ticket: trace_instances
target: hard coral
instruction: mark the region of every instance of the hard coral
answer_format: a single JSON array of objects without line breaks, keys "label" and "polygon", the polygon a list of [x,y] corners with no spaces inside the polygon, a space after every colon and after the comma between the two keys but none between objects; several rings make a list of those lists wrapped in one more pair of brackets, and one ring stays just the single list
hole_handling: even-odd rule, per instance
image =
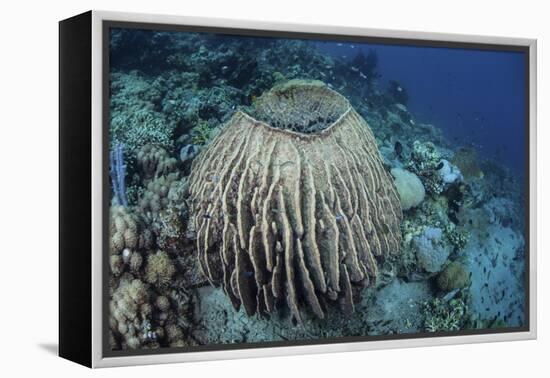
[{"label": "hard coral", "polygon": [[459,294],[459,296],[448,301],[438,298],[422,303],[422,310],[424,327],[427,332],[456,331],[463,328],[468,319],[468,307],[465,300]]},{"label": "hard coral", "polygon": [[434,144],[430,142],[422,143],[418,140],[414,142],[409,161],[407,162],[406,167],[413,172],[417,174],[422,181],[427,192],[431,194],[439,194],[443,191],[444,187],[442,178],[437,170],[440,168],[441,156]]},{"label": "hard coral", "polygon": [[339,301],[345,312],[353,310],[353,288],[367,284],[377,278],[377,260],[399,253],[400,237],[401,207],[391,176],[384,170],[373,135],[365,121],[353,110],[345,98],[318,82],[293,81],[275,88],[258,99],[253,118],[238,111],[227,126],[194,161],[190,182],[190,189],[201,269],[213,284],[221,284],[235,307],[243,306],[248,314],[273,311],[278,304],[286,303],[294,319],[302,320],[301,310],[307,308],[319,318],[324,318],[326,301]]},{"label": "hard coral", "polygon": [[427,227],[422,234],[414,237],[413,242],[417,250],[416,254],[419,266],[429,273],[435,273],[440,271],[449,256],[451,251],[442,241],[443,231],[439,228]]},{"label": "hard coral", "polygon": [[183,186],[186,186],[185,181],[181,179],[179,173],[174,172],[167,175],[161,176],[147,183],[146,189],[139,200],[139,206],[144,213],[153,217],[156,217],[161,210],[165,208],[170,204],[172,199],[178,199],[183,202],[183,199],[178,197],[184,194],[186,190]]},{"label": "hard coral", "polygon": [[175,272],[175,267],[171,260],[166,252],[162,251],[159,251],[154,254],[148,256],[147,263],[145,270],[145,280],[150,283],[158,286],[162,286],[170,283],[171,279]]},{"label": "hard coral", "polygon": [[139,149],[137,153],[137,163],[142,173],[141,178],[146,182],[158,177],[166,175],[173,172],[177,169],[177,159],[170,157],[167,151],[163,148],[155,145],[147,144]]},{"label": "hard coral", "polygon": [[439,288],[444,291],[450,291],[456,289],[460,289],[466,287],[469,283],[469,274],[465,268],[464,265],[457,261],[453,261],[445,267],[445,268],[438,276],[436,281]]},{"label": "hard coral", "polygon": [[132,280],[122,280],[114,292],[110,304],[110,317],[109,321],[112,334],[118,337],[121,343],[128,348],[133,349],[140,347],[146,339],[146,334],[148,330],[144,325],[149,324],[152,314],[147,286],[141,280],[136,279]]},{"label": "hard coral", "polygon": [[395,179],[395,185],[400,197],[402,209],[404,210],[408,210],[419,205],[424,200],[425,194],[425,190],[423,185],[419,178],[413,173],[403,169],[397,168],[393,168],[391,173]]},{"label": "hard coral", "polygon": [[125,249],[132,250],[144,250],[150,248],[153,243],[153,236],[143,220],[135,209],[116,205],[111,207],[110,212],[110,251],[111,255],[121,255]]},{"label": "hard coral", "polygon": [[458,167],[466,179],[478,179],[483,178],[484,175],[479,165],[479,160],[475,149],[466,147],[458,150],[452,158],[451,162]]}]

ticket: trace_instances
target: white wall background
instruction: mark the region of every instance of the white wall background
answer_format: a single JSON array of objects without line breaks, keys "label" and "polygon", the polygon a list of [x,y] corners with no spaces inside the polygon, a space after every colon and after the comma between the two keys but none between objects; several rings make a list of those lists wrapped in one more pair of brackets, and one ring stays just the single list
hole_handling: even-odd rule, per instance
[{"label": "white wall background", "polygon": [[[251,1],[241,0],[203,0],[43,1],[7,0],[1,4],[0,68],[0,162],[1,166],[0,205],[1,222],[0,233],[0,375],[4,377],[33,376],[79,377],[88,376],[114,377],[124,374],[140,377],[162,376],[179,377],[279,377],[305,375],[315,377],[421,376],[426,377],[529,377],[548,375],[550,358],[549,275],[544,255],[548,240],[542,213],[546,212],[550,157],[547,107],[550,102],[550,73],[546,72],[550,59],[546,44],[550,39],[549,13],[544,1],[487,1],[473,0],[447,1],[435,0],[367,1],[335,0],[331,2],[288,0]],[[539,38],[539,123],[539,174],[539,244],[539,340],[535,341],[291,357],[112,369],[93,372],[55,356],[57,337],[57,225],[58,221],[57,182],[57,69],[57,21],[89,9],[115,10],[307,23],[328,24],[380,28],[510,36]]]}]

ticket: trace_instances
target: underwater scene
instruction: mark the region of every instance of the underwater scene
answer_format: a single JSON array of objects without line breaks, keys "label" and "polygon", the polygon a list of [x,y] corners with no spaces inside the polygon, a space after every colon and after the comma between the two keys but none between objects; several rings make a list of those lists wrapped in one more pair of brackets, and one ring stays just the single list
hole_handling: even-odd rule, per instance
[{"label": "underwater scene", "polygon": [[431,336],[514,330],[527,325],[526,237],[526,56],[523,52],[469,48],[420,46],[339,40],[321,40],[111,27],[107,79],[109,87],[109,211],[106,333],[110,352],[178,348],[181,352],[201,346],[223,347],[256,343],[263,346],[297,343],[374,340],[386,337]]}]

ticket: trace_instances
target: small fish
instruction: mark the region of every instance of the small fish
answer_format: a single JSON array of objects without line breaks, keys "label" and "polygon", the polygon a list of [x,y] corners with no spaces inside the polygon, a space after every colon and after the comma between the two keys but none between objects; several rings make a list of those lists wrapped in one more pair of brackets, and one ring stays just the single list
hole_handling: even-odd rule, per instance
[{"label": "small fish", "polygon": [[254,273],[251,271],[246,271],[245,270],[244,275],[246,278],[250,278],[253,277]]},{"label": "small fish", "polygon": [[364,79],[367,79],[367,77],[364,73],[360,72],[359,73],[360,77]]},{"label": "small fish", "polygon": [[396,88],[398,92],[402,92],[404,90],[399,86]]},{"label": "small fish", "polygon": [[337,43],[337,46],[341,46],[340,47],[344,45],[341,43]]},{"label": "small fish", "polygon": [[339,214],[337,215],[336,216],[336,221],[340,221],[344,219],[343,216],[344,215]]},{"label": "small fish", "polygon": [[359,72],[359,69],[357,67],[353,67],[353,65],[350,69],[354,72]]},{"label": "small fish", "polygon": [[436,167],[435,170],[441,170],[444,166],[444,164],[442,160]]},{"label": "small fish", "polygon": [[403,147],[401,143],[402,142],[396,141],[394,146],[394,150],[396,155],[397,156],[401,158],[402,156]]},{"label": "small fish", "polygon": [[226,65],[225,65],[221,67],[222,71],[224,71],[228,69],[229,67]]},{"label": "small fish", "polygon": [[350,45],[350,48],[354,49],[356,47],[354,45]]},{"label": "small fish", "polygon": [[205,214],[204,213],[203,218],[207,219],[211,219],[212,218],[211,215],[207,214]]}]

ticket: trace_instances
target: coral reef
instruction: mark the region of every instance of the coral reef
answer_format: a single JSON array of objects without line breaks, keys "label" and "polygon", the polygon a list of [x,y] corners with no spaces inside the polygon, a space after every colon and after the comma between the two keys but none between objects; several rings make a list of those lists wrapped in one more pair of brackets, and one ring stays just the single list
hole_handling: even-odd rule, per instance
[{"label": "coral reef", "polygon": [[408,210],[419,205],[424,200],[425,194],[425,190],[423,185],[419,178],[415,174],[403,169],[397,168],[392,168],[391,173],[395,179],[395,185],[400,197],[401,205],[403,210]]},{"label": "coral reef", "polygon": [[167,175],[161,176],[149,182],[146,187],[139,201],[139,206],[144,213],[154,218],[163,208],[167,207],[170,202],[180,197],[186,190],[187,184],[185,179],[181,179],[178,172],[174,172]]},{"label": "coral reef", "polygon": [[436,281],[439,288],[444,291],[449,291],[457,289],[461,289],[465,287],[469,284],[469,274],[464,265],[457,261],[453,261],[445,267],[441,273],[437,277]]},{"label": "coral reef", "polygon": [[112,350],[190,346],[197,344],[247,343],[364,335],[380,335],[518,326],[525,325],[525,196],[522,177],[466,139],[448,139],[431,114],[413,112],[419,103],[415,92],[389,77],[381,79],[377,50],[339,46],[348,56],[327,54],[309,41],[118,29],[111,30],[110,113],[109,145],[110,149],[111,199],[109,246],[109,340]]},{"label": "coral reef", "polygon": [[121,206],[111,206],[110,215],[110,251],[111,255],[120,255],[125,250],[133,251],[138,250],[146,250],[152,247],[153,243],[153,235],[139,214],[132,209]]},{"label": "coral reef", "polygon": [[435,145],[431,142],[422,143],[418,141],[414,141],[412,150],[410,154],[410,159],[405,166],[414,173],[417,174],[422,181],[427,192],[434,195],[440,194],[443,191],[444,187],[441,176],[438,170],[442,168],[441,161],[441,156]]},{"label": "coral reef", "polygon": [[456,165],[462,173],[466,179],[478,179],[483,178],[484,175],[479,164],[479,159],[475,150],[476,149],[463,147],[456,152],[451,160],[452,164]]},{"label": "coral reef", "polygon": [[211,137],[212,131],[212,127],[208,123],[208,122],[203,120],[199,120],[198,124],[191,130],[192,140],[193,144],[198,145],[203,145],[207,144]]},{"label": "coral reef", "polygon": [[167,151],[163,148],[155,145],[147,144],[140,148],[140,149],[137,153],[136,157],[139,168],[142,172],[141,179],[145,182],[152,180],[176,171],[177,167],[177,159],[170,157]]},{"label": "coral reef", "polygon": [[111,90],[113,94],[110,99],[110,138],[114,144],[118,142],[123,144],[128,152],[132,154],[146,144],[152,144],[172,149],[173,143],[172,139],[176,124],[167,120],[165,115],[156,109],[154,105],[162,95],[159,89],[160,82],[151,82],[137,75],[137,71],[129,74],[121,74],[116,72],[111,74]]},{"label": "coral reef", "polygon": [[150,320],[152,313],[147,287],[141,280],[135,279],[130,281],[123,280],[113,294],[110,303],[110,327],[118,336],[122,338],[122,343],[131,349],[136,349],[146,343],[153,347],[157,337],[155,332],[150,329]]},{"label": "coral reef", "polygon": [[467,298],[466,300],[461,293],[448,301],[444,298],[438,298],[422,303],[422,310],[424,326],[424,330],[428,332],[457,331],[464,328],[468,321],[468,313]]},{"label": "coral reef", "polygon": [[[343,97],[321,84],[295,81],[279,86],[258,99],[255,114],[276,124],[276,128],[241,113],[236,113],[222,132],[195,160],[190,178],[190,190],[197,233],[197,244],[202,270],[212,283],[221,285],[237,309],[242,304],[248,314],[273,310],[279,302],[286,302],[294,319],[302,320],[301,308],[306,307],[319,318],[324,318],[324,302],[338,300],[345,311],[353,311],[353,285],[366,285],[376,277],[378,256],[399,254],[401,209],[393,181],[382,165],[374,139],[367,125]],[[278,105],[283,94],[288,103],[283,109]]]},{"label": "coral reef", "polygon": [[175,268],[172,262],[165,251],[159,251],[154,254],[150,254],[147,259],[147,264],[145,270],[145,278],[148,283],[154,284],[158,286],[162,286],[168,284],[172,278],[175,272]]},{"label": "coral reef", "polygon": [[451,252],[449,247],[442,241],[443,231],[439,228],[427,227],[422,234],[413,238],[413,241],[417,249],[416,254],[419,266],[428,272],[433,273],[439,272],[447,260]]}]

